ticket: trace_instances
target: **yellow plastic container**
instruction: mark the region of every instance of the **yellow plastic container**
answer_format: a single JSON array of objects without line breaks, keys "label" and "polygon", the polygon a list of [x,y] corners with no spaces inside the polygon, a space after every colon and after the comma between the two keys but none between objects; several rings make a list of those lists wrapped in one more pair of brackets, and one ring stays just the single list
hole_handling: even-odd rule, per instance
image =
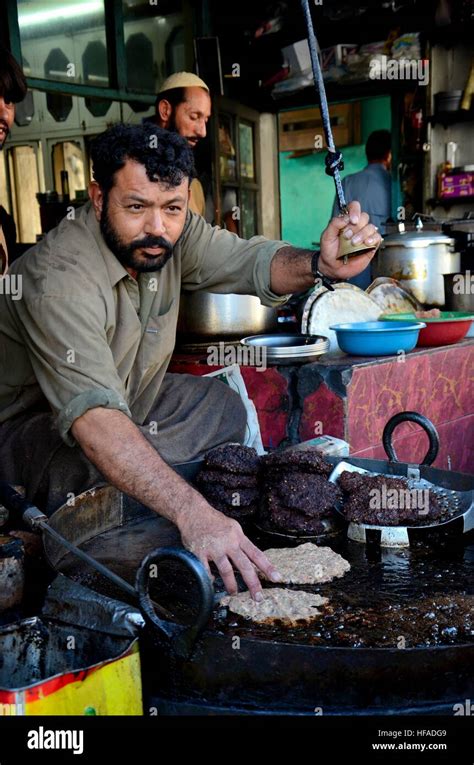
[{"label": "yellow plastic container", "polygon": [[0,715],[143,715],[139,647],[137,638],[109,635],[80,627],[59,624],[34,617],[0,629],[0,651],[3,661],[0,671]]}]

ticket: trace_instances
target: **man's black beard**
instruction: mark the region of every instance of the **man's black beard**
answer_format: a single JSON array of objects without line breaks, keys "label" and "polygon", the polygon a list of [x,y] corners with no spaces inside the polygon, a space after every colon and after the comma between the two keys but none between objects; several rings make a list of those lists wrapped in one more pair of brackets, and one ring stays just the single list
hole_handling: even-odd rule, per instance
[{"label": "man's black beard", "polygon": [[[167,129],[172,132],[174,132],[179,135],[180,135],[179,131],[176,124],[175,113],[175,109],[174,107],[170,115]],[[188,143],[193,149],[199,144],[201,139],[198,139],[190,145],[189,140],[186,136],[183,136]]]},{"label": "man's black beard", "polygon": [[[107,202],[104,196],[104,202],[100,222],[100,226],[103,237],[108,247],[113,253],[125,268],[131,268],[138,272],[151,272],[161,270],[173,255],[173,246],[169,241],[162,237],[147,236],[139,240],[135,240],[128,245],[124,244],[113,227],[109,219]],[[137,259],[135,253],[137,249],[156,247],[163,248],[164,252],[154,257],[149,255],[150,264]]]}]

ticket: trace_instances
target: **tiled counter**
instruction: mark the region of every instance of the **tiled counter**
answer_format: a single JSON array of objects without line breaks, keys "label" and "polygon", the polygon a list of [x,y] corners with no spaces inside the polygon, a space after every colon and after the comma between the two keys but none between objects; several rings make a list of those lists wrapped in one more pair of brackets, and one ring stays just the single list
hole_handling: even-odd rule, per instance
[{"label": "tiled counter", "polygon": [[[351,357],[344,354],[325,354],[317,362],[290,366],[273,366],[261,371],[253,367],[241,367],[248,391],[257,408],[264,445],[268,447],[291,444],[323,434],[344,438],[351,445],[351,453],[362,457],[385,458],[381,439],[384,425],[393,414],[405,410],[414,410],[426,415],[437,426],[442,447],[434,466],[447,469],[449,462],[453,470],[474,473],[474,339],[467,339],[454,345],[435,348],[417,349],[404,357]],[[417,425],[405,423],[396,428],[393,441],[400,460],[417,462],[422,459],[428,447],[428,439]],[[214,370],[202,355],[174,355],[169,371],[202,375]]]}]

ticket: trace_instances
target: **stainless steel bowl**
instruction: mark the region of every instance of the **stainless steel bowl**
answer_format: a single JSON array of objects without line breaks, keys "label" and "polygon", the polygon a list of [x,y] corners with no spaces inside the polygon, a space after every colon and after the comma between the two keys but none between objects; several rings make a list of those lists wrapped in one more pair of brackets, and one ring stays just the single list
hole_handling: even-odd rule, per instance
[{"label": "stainless steel bowl", "polygon": [[269,333],[278,329],[278,318],[276,309],[264,306],[260,302],[258,297],[248,295],[228,294],[220,294],[202,291],[182,292],[180,306],[177,329],[178,335],[195,338],[220,338],[237,339],[247,334]]}]

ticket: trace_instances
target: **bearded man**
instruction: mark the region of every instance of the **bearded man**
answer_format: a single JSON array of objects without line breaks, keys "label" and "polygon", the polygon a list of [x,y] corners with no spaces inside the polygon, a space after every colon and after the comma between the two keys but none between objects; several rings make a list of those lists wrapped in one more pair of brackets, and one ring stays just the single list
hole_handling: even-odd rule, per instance
[{"label": "bearded man", "polygon": [[[278,307],[294,292],[307,291],[321,274],[330,279],[347,279],[362,270],[372,258],[381,239],[356,201],[351,203],[348,216],[333,219],[321,235],[321,253],[294,248],[287,243],[256,236],[247,241],[210,224],[188,209],[191,183],[194,173],[192,150],[183,137],[148,123],[141,125],[116,125],[97,138],[92,146],[93,180],[89,188],[90,201],[71,220],[65,219],[12,265],[11,272],[22,278],[23,299],[0,295],[0,478],[26,487],[27,496],[48,513],[64,503],[70,493],[77,494],[105,480],[156,512],[165,524],[173,524],[186,548],[195,553],[209,570],[209,562],[216,564],[229,594],[238,591],[233,568],[239,569],[254,599],[262,597],[257,568],[275,582],[280,577],[265,555],[246,536],[238,523],[217,511],[171,467],[201,457],[214,446],[244,440],[247,413],[238,396],[223,383],[209,378],[165,373],[173,351],[181,289],[257,295],[264,305]],[[340,231],[349,239],[365,242],[371,250],[344,263],[340,258]]]}]

